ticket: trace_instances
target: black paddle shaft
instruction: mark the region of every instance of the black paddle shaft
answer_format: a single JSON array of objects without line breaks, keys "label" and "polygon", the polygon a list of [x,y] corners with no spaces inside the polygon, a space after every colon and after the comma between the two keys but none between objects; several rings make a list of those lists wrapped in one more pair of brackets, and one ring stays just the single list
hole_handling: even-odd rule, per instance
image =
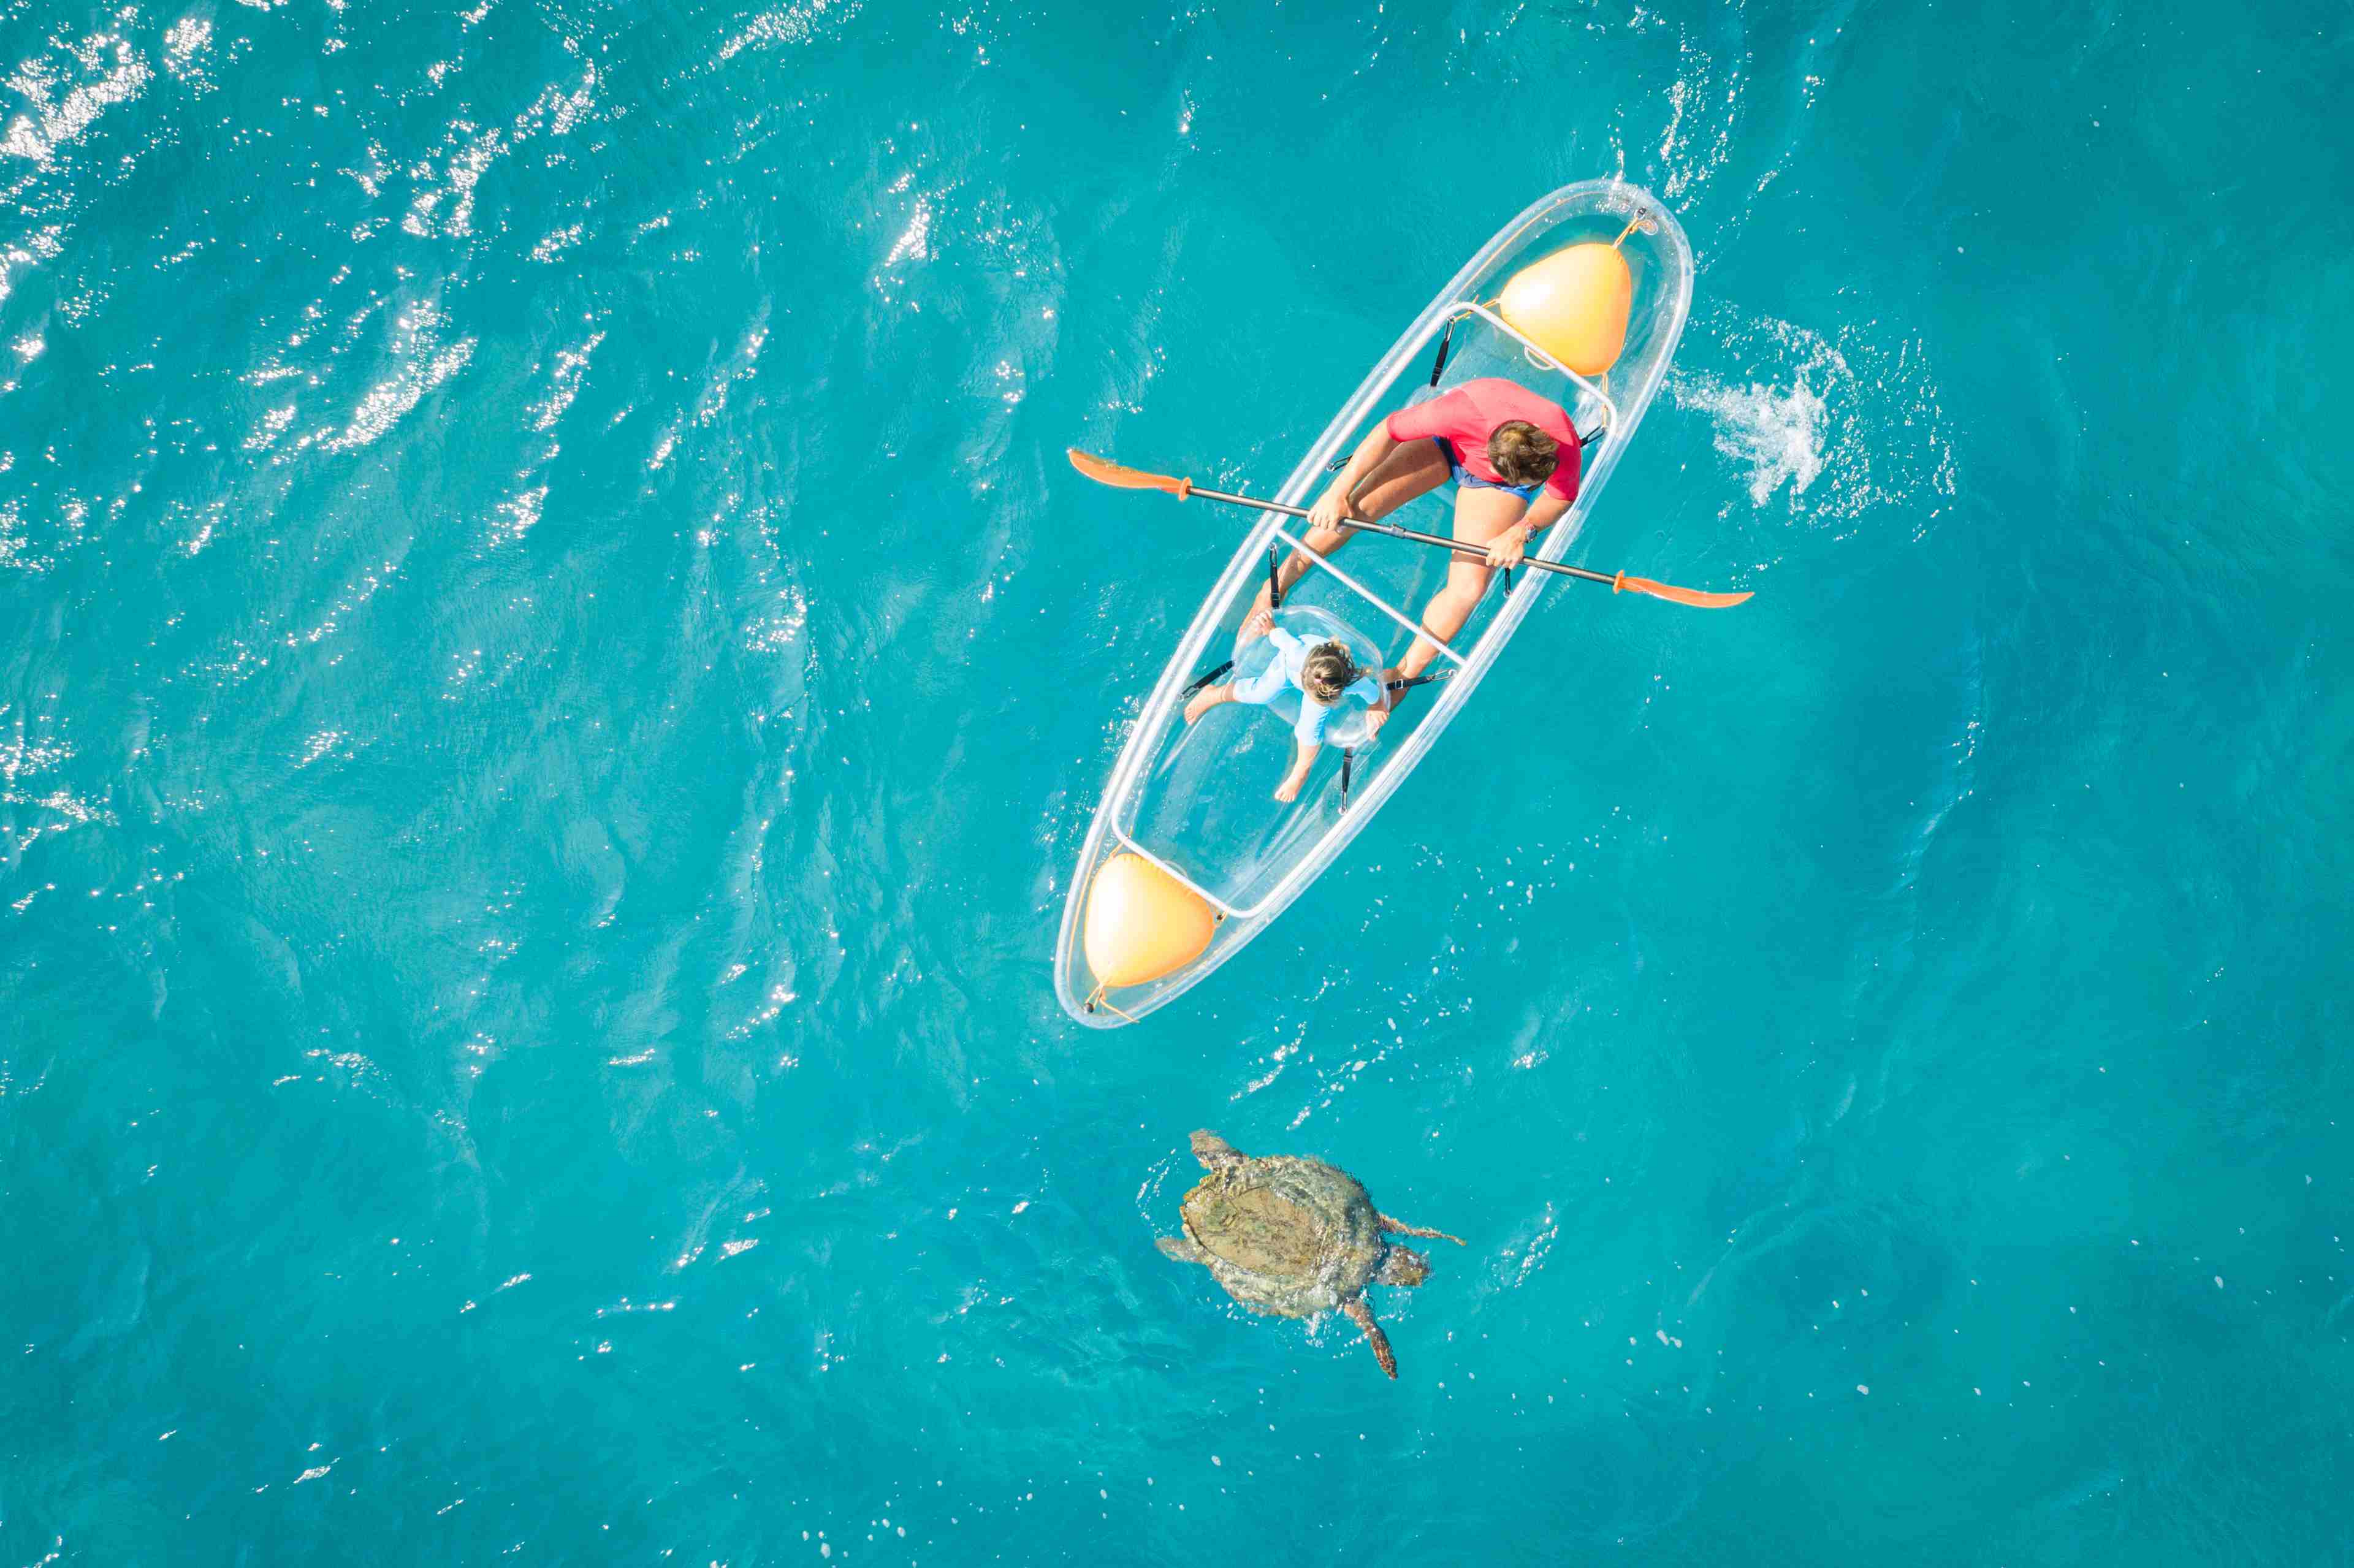
[{"label": "black paddle shaft", "polygon": [[[1381,522],[1343,517],[1339,525],[1354,531],[1370,532],[1442,548],[1459,554],[1484,557],[1488,547]],[[1299,518],[1310,515],[1306,509],[1240,494],[1219,492],[1194,485],[1189,493],[1192,497],[1235,504]],[[1611,574],[1524,556],[1522,565],[1532,569],[1614,585],[1617,579]]]}]

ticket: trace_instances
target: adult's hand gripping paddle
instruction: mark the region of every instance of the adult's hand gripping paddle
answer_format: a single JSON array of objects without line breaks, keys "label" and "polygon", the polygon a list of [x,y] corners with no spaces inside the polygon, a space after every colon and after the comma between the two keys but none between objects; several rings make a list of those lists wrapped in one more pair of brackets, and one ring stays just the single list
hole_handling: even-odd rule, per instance
[{"label": "adult's hand gripping paddle", "polygon": [[[1310,514],[1306,509],[1253,497],[1197,487],[1188,478],[1153,473],[1117,464],[1073,448],[1066,452],[1076,471],[1092,480],[1115,488],[1160,491],[1182,500],[1195,497],[1303,518]],[[1610,574],[1526,556],[1521,564],[1529,568],[1608,585],[1616,591],[1634,592],[1695,608],[1719,609],[1735,606],[1753,597],[1752,592],[1723,593],[1685,588],[1621,573]],[[1484,558],[1487,547],[1386,523],[1343,517],[1339,524],[1348,529],[1378,534]]]}]

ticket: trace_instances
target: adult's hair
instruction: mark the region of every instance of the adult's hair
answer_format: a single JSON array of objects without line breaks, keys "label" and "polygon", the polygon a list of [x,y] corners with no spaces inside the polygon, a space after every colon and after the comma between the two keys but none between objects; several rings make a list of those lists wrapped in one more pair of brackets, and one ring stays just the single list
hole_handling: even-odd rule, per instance
[{"label": "adult's hair", "polygon": [[1512,419],[1498,426],[1491,433],[1488,446],[1489,460],[1500,479],[1508,485],[1520,486],[1541,483],[1552,477],[1558,461],[1558,443],[1532,423]]},{"label": "adult's hair", "polygon": [[1361,678],[1362,673],[1345,646],[1337,641],[1328,641],[1312,648],[1306,656],[1302,669],[1302,686],[1310,697],[1328,705],[1338,701],[1348,687]]}]

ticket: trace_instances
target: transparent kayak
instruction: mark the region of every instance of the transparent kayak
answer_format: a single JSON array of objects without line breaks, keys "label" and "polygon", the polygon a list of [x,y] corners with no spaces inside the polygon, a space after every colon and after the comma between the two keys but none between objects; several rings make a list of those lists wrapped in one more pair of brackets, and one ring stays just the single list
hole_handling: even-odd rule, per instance
[{"label": "transparent kayak", "polygon": [[[1181,718],[1187,691],[1197,678],[1238,653],[1237,632],[1267,579],[1270,551],[1289,556],[1307,525],[1282,515],[1219,505],[1241,536],[1235,554],[1172,655],[1114,765],[1070,884],[1054,967],[1058,999],[1078,1022],[1107,1029],[1140,1019],[1200,982],[1249,943],[1339,855],[1428,751],[1465,704],[1552,580],[1550,573],[1517,572],[1510,587],[1492,580],[1482,604],[1430,667],[1444,679],[1410,693],[1377,736],[1346,748],[1328,744],[1295,802],[1271,798],[1291,757],[1291,725],[1267,709],[1229,703],[1188,727]],[[1475,255],[1401,336],[1270,498],[1305,507],[1376,418],[1478,376],[1506,376],[1560,403],[1585,438],[1580,489],[1572,510],[1532,543],[1531,556],[1558,562],[1572,549],[1665,376],[1688,313],[1693,281],[1691,249],[1676,219],[1642,188],[1608,179],[1570,185],[1531,205]],[[1411,647],[1421,606],[1446,580],[1447,551],[1362,534],[1308,571],[1283,597],[1283,620],[1377,651],[1394,666]],[[1576,374],[1503,319],[1493,299],[1518,272],[1571,245],[1615,241],[1633,279],[1625,344],[1607,372],[1591,378]],[[1143,874],[1199,914],[1208,939],[1190,959],[1141,983],[1108,987],[1089,966],[1088,899],[1105,868],[1131,873],[1140,860],[1161,874]],[[1451,485],[1391,513],[1386,523],[1451,535]],[[1168,504],[1140,497],[1107,504]]]}]

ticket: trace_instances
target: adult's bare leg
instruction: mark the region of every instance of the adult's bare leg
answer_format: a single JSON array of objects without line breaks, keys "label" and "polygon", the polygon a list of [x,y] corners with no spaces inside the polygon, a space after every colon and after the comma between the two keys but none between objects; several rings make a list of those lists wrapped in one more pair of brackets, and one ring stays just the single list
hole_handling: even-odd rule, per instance
[{"label": "adult's bare leg", "polygon": [[[1375,521],[1448,481],[1451,470],[1433,441],[1416,440],[1401,444],[1389,453],[1352,495],[1352,514],[1363,520]],[[1355,531],[1337,527],[1311,529],[1301,540],[1308,549],[1328,557],[1348,542]],[[1299,551],[1293,551],[1280,566],[1278,577],[1286,592],[1313,567]],[[1263,585],[1254,603],[1253,616],[1267,609],[1267,592]]]},{"label": "adult's bare leg", "polygon": [[1452,471],[1435,442],[1419,440],[1403,443],[1392,451],[1352,496],[1353,514],[1365,520],[1377,521],[1401,506],[1447,482]]},{"label": "adult's bare leg", "polygon": [[[1465,624],[1489,585],[1491,570],[1478,557],[1458,556],[1451,560],[1447,584],[1426,603],[1419,621],[1426,630],[1450,642]],[[1453,535],[1459,541],[1484,546],[1520,521],[1529,503],[1504,489],[1465,486],[1458,492]],[[1397,668],[1397,678],[1409,679],[1422,674],[1440,652],[1437,642],[1418,637]]]}]

